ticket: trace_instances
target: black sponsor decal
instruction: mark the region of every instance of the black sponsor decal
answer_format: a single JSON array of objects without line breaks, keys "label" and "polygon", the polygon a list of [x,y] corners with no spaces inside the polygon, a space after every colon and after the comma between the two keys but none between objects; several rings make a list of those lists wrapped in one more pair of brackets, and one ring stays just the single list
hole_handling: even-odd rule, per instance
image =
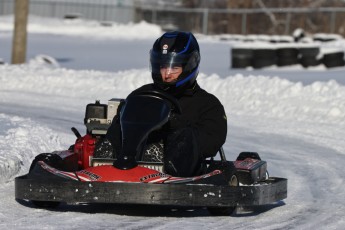
[{"label": "black sponsor decal", "polygon": [[164,173],[157,173],[153,174],[150,174],[145,176],[141,178],[140,179],[141,182],[152,178],[159,177],[163,178],[168,177],[168,175]]},{"label": "black sponsor decal", "polygon": [[101,178],[102,177],[98,175],[88,171],[84,170],[80,171],[81,174],[84,174],[88,176],[91,180],[95,181]]}]

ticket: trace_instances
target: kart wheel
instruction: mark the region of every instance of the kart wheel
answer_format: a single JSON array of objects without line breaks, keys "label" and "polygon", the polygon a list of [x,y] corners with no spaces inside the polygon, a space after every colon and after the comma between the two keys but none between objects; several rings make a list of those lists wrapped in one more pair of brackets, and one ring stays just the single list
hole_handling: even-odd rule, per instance
[{"label": "kart wheel", "polygon": [[[233,207],[209,207],[207,208],[210,214],[214,216],[228,216],[232,214],[236,209],[236,206],[231,206]],[[233,174],[230,179],[229,184],[231,186],[239,186],[239,181],[236,175],[234,174]]]},{"label": "kart wheel", "polygon": [[38,161],[43,161],[49,165],[55,168],[60,169],[61,167],[62,161],[61,157],[55,154],[49,153],[42,153],[38,155],[37,155],[33,161],[30,167],[29,172],[31,172],[34,168]]},{"label": "kart wheel", "polygon": [[31,201],[34,205],[40,208],[55,208],[59,206],[60,204],[60,202],[52,201]]},{"label": "kart wheel", "polygon": [[[31,201],[36,207],[43,208],[55,208],[59,206],[60,204],[60,202],[52,201],[39,201],[31,200]],[[43,153],[36,156],[36,157],[33,161],[30,167],[29,172],[31,172],[34,168],[37,163],[37,162],[42,160],[46,162],[51,162],[51,159],[50,159],[52,155],[49,153]]]}]

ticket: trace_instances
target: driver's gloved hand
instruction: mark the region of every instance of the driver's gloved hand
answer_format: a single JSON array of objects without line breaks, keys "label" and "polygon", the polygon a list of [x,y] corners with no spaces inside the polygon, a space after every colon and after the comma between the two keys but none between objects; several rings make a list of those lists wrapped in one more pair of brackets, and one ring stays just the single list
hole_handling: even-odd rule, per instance
[{"label": "driver's gloved hand", "polygon": [[173,129],[173,130],[185,128],[185,127],[189,126],[190,123],[183,115],[175,113],[171,113],[169,119],[168,125],[169,129]]}]

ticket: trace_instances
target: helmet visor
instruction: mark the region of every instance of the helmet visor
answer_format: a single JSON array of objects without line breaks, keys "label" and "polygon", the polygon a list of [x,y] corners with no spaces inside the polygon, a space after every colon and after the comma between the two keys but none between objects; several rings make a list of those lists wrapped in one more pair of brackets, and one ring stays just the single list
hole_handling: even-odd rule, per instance
[{"label": "helmet visor", "polygon": [[162,69],[168,70],[171,73],[176,73],[181,70],[181,66],[183,72],[187,72],[191,71],[197,67],[199,62],[200,57],[197,51],[189,54],[181,54],[173,52],[169,52],[165,54],[159,53],[152,50],[150,52],[150,69],[153,74],[160,74]]}]

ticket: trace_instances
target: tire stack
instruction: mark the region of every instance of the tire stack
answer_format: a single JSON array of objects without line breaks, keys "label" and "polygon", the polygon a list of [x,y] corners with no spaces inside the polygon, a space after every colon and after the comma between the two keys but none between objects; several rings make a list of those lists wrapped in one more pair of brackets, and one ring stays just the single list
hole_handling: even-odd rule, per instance
[{"label": "tire stack", "polygon": [[324,54],[322,61],[323,64],[328,68],[336,67],[345,66],[344,56],[344,52],[338,51],[340,52],[336,52]]},{"label": "tire stack", "polygon": [[299,50],[296,48],[285,47],[281,48],[278,48],[276,52],[277,54],[277,66],[282,67],[280,66],[285,66],[294,65],[299,63],[298,57],[299,53]]},{"label": "tire stack", "polygon": [[264,49],[254,49],[253,52],[253,57],[252,64],[253,68],[258,69],[269,66],[276,65],[277,60],[276,51],[275,49],[262,48]]},{"label": "tire stack", "polygon": [[336,47],[332,47],[331,44],[324,45],[322,44],[330,41],[344,40],[342,36],[335,34],[317,34],[312,37],[306,37],[304,32],[301,28],[295,31],[293,36],[279,36],[275,35],[271,36],[265,35],[232,36],[231,38],[235,43],[231,50],[231,68],[245,68],[250,67],[257,69],[273,66],[281,67],[299,64],[305,68],[318,66],[322,64],[327,68],[340,67],[345,66],[345,51]]},{"label": "tire stack", "polygon": [[294,65],[299,64],[306,68],[316,66],[323,64],[328,68],[339,67],[345,66],[345,56],[344,51],[336,51],[329,53],[325,53],[322,58],[319,47],[300,47],[298,48],[282,47],[283,48],[273,49],[264,48],[260,49],[238,48],[233,48],[232,51],[231,68],[243,68],[252,67],[255,69],[259,69],[275,65],[279,67]]},{"label": "tire stack", "polygon": [[320,64],[321,62],[318,58],[320,52],[320,48],[318,47],[300,47],[299,50],[299,62],[302,66],[306,68],[312,66],[316,66]]},{"label": "tire stack", "polygon": [[319,34],[314,34],[313,36],[313,40],[319,42],[325,43],[329,42],[342,40],[344,38],[341,35],[337,34],[329,34],[317,33]]},{"label": "tire stack", "polygon": [[252,49],[244,48],[232,48],[231,50],[232,58],[232,62],[231,64],[232,68],[244,68],[252,66],[253,55],[253,51]]}]

